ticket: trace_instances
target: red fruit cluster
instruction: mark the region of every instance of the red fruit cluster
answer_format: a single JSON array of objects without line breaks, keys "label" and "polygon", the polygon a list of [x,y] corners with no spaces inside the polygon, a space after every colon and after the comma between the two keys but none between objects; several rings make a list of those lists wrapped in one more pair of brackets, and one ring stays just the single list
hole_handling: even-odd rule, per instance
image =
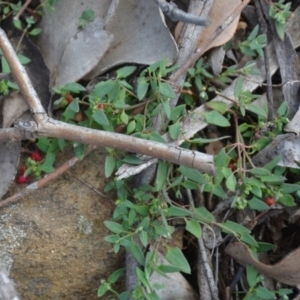
[{"label": "red fruit cluster", "polygon": [[17,176],[15,180],[17,184],[25,184],[29,182],[29,177],[25,176],[24,177],[25,170],[26,172],[26,167],[24,166],[22,166],[19,171]]},{"label": "red fruit cluster", "polygon": [[265,202],[268,206],[272,206],[275,202],[275,199],[271,196],[269,196],[265,198]]},{"label": "red fruit cluster", "polygon": [[73,101],[73,96],[71,94],[67,94],[65,97],[66,102],[69,104]]},{"label": "red fruit cluster", "polygon": [[238,157],[235,158],[230,160],[229,165],[228,163],[228,168],[230,168],[232,172],[236,171],[237,167],[236,169],[236,164],[238,160]]},{"label": "red fruit cluster", "polygon": [[33,161],[38,162],[42,160],[42,157],[39,151],[33,151],[31,155],[32,160],[35,160]]}]

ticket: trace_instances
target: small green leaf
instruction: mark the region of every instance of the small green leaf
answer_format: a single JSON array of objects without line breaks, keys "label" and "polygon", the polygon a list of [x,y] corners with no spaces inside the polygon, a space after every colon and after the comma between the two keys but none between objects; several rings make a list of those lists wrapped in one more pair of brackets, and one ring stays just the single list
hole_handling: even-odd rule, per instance
[{"label": "small green leaf", "polygon": [[39,28],[35,28],[28,33],[28,34],[32,36],[36,36],[40,34],[41,33],[41,29]]},{"label": "small green leaf", "polygon": [[172,87],[171,87],[169,83],[165,82],[160,82],[159,87],[159,91],[162,95],[167,97],[168,98],[172,98],[170,99],[176,98],[176,95]]},{"label": "small green leaf", "polygon": [[183,217],[190,216],[191,214],[188,210],[171,205],[170,205],[167,210],[167,215],[171,217]]},{"label": "small green leaf", "polygon": [[142,100],[146,95],[148,90],[149,84],[145,77],[141,77],[138,79],[137,88],[137,95],[139,100]]},{"label": "small green leaf", "polygon": [[239,77],[236,82],[234,92],[235,99],[236,98],[238,99],[240,96],[242,92],[243,82],[243,78]]},{"label": "small green leaf", "polygon": [[203,175],[197,170],[191,168],[180,166],[178,169],[178,171],[189,179],[201,184],[205,184],[207,183]]},{"label": "small green leaf", "polygon": [[220,185],[213,185],[212,189],[212,193],[218,197],[220,197],[222,199],[226,199],[227,197],[227,195],[223,189]]},{"label": "small green leaf", "polygon": [[1,62],[2,72],[6,74],[10,73],[10,68],[7,62],[7,61],[3,55],[1,58]]},{"label": "small green leaf", "polygon": [[211,102],[207,102],[205,105],[209,108],[213,110],[215,110],[222,114],[223,114],[227,111],[228,107],[227,104],[221,101],[209,101]]},{"label": "small green leaf", "polygon": [[162,100],[161,102],[167,117],[169,119],[171,113],[171,109],[170,104],[168,100]]},{"label": "small green leaf", "polygon": [[282,41],[284,40],[285,30],[285,24],[280,23],[280,22],[275,21],[275,26],[277,33],[279,37]]},{"label": "small green leaf", "polygon": [[149,282],[148,282],[144,273],[145,272],[142,272],[137,266],[136,269],[136,273],[139,279],[143,285],[149,287]]},{"label": "small green leaf", "polygon": [[53,164],[56,158],[56,155],[52,152],[47,152],[45,158],[45,159],[40,168],[41,171],[48,173],[54,172],[55,170],[53,166]]},{"label": "small green leaf", "polygon": [[283,183],[285,181],[285,177],[271,174],[272,175],[265,176],[261,176],[260,179],[262,182],[277,184],[275,183]]},{"label": "small green leaf", "polygon": [[261,211],[268,210],[269,208],[269,206],[264,202],[256,198],[254,198],[248,201],[248,206],[253,210]]},{"label": "small green leaf", "polygon": [[155,185],[156,187],[156,191],[161,191],[164,185],[167,178],[168,171],[169,169],[169,165],[167,162],[163,161],[160,160],[158,166],[156,177]]},{"label": "small green leaf", "polygon": [[250,103],[245,106],[247,110],[248,110],[266,119],[267,118],[267,114],[266,110],[265,110],[257,105],[256,105],[252,103]]},{"label": "small green leaf", "polygon": [[[116,83],[111,80],[106,80],[108,81],[102,81],[98,83],[95,87],[93,91],[93,95],[100,98],[101,99],[106,95],[114,88],[116,87]],[[117,84],[117,88],[119,87]]]},{"label": "small green leaf", "polygon": [[267,300],[271,300],[275,298],[275,296],[274,292],[269,291],[268,289],[262,286],[257,286],[259,287],[256,287],[254,291],[256,296],[260,298],[258,299]]},{"label": "small green leaf", "polygon": [[191,271],[190,267],[185,257],[181,251],[178,247],[173,247],[175,248],[168,248],[166,255],[166,259],[174,266],[180,268],[181,271],[190,275]]},{"label": "small green leaf", "polygon": [[120,118],[122,122],[122,123],[127,125],[129,120],[129,118],[127,114],[126,114],[124,110],[123,110],[120,116]]},{"label": "small green leaf", "polygon": [[195,220],[185,220],[186,224],[186,225],[185,229],[192,234],[197,238],[200,238],[202,234],[202,229],[199,223]]},{"label": "small green leaf", "polygon": [[96,111],[92,116],[93,119],[99,124],[104,126],[109,125],[109,122],[106,116],[106,115],[102,109],[100,109]]},{"label": "small green leaf", "polygon": [[264,166],[264,168],[270,171],[276,167],[281,160],[281,156],[279,155],[270,162]]},{"label": "small green leaf", "polygon": [[247,228],[235,222],[234,222],[227,220],[226,222],[222,224],[222,231],[225,231],[223,232],[231,234],[234,233],[232,232],[242,234],[251,232]]},{"label": "small green leaf", "polygon": [[104,224],[111,232],[119,234],[120,233],[124,232],[126,230],[124,230],[122,225],[118,223],[111,221],[104,221]]},{"label": "small green leaf", "polygon": [[226,127],[230,126],[230,122],[222,115],[219,112],[215,111],[209,111],[204,114],[204,117],[207,123],[215,125],[222,127]]},{"label": "small green leaf", "polygon": [[181,131],[181,126],[178,122],[172,125],[168,126],[168,130],[169,134],[172,139],[172,140],[176,140],[178,137]]},{"label": "small green leaf", "polygon": [[267,169],[263,168],[253,168],[255,169],[251,169],[248,171],[252,174],[259,176],[266,176],[270,175],[270,173]]},{"label": "small green leaf", "polygon": [[129,164],[133,164],[138,165],[143,163],[143,161],[137,157],[135,156],[137,155],[128,155],[123,159],[122,160],[122,161]]},{"label": "small green leaf", "polygon": [[114,283],[124,274],[125,270],[125,268],[121,268],[115,271],[109,276],[108,281],[108,282],[112,284],[113,283]]},{"label": "small green leaf", "polygon": [[77,93],[82,92],[87,90],[81,85],[77,83],[73,82],[70,83],[68,83],[63,86],[62,85],[59,89],[66,91],[72,92],[73,93]]},{"label": "small green leaf", "polygon": [[278,202],[285,206],[289,207],[293,207],[297,205],[296,204],[293,197],[289,194],[284,194],[279,198]]},{"label": "small green leaf", "polygon": [[246,271],[247,281],[250,286],[250,287],[254,287],[257,283],[258,272],[257,271],[254,267],[247,265],[246,267]]},{"label": "small green leaf", "polygon": [[273,250],[274,250],[275,246],[269,243],[262,242],[258,242],[259,248],[258,246],[257,252],[267,252]]},{"label": "small green leaf", "polygon": [[68,108],[72,111],[76,113],[79,112],[79,100],[80,99],[76,98],[68,105]]},{"label": "small green leaf", "polygon": [[127,66],[125,67],[124,67],[116,71],[117,77],[117,79],[124,78],[128,77],[130,75],[135,71],[137,67],[135,66]]},{"label": "small green leaf", "polygon": [[194,218],[195,218],[201,222],[208,224],[212,223],[216,221],[214,216],[204,207],[200,207],[196,208],[193,208]]},{"label": "small green leaf", "polygon": [[77,158],[81,160],[84,158],[84,154],[86,147],[84,144],[80,143],[74,143],[73,148],[74,146],[74,151]]},{"label": "small green leaf", "polygon": [[100,286],[97,293],[98,297],[101,297],[105,295],[108,290],[108,286],[104,284],[100,285]]},{"label": "small green leaf", "polygon": [[300,185],[296,184],[283,183],[282,186],[282,192],[286,194],[289,194],[297,191],[300,190]]},{"label": "small green leaf", "polygon": [[256,25],[248,37],[247,40],[251,41],[255,39],[258,33],[259,27],[260,26]]},{"label": "small green leaf", "polygon": [[236,190],[236,186],[237,182],[235,177],[234,174],[235,173],[231,173],[227,178],[225,183],[227,188],[231,191],[234,192]]},{"label": "small green leaf", "polygon": [[178,121],[179,117],[185,114],[186,112],[186,105],[179,105],[177,106],[172,110],[170,115],[169,120],[174,121]]},{"label": "small green leaf", "polygon": [[113,157],[109,156],[106,156],[105,163],[105,174],[106,178],[110,177],[112,174],[115,168],[116,164],[116,163]]},{"label": "small green leaf", "polygon": [[249,245],[250,246],[257,248],[258,246],[258,244],[254,238],[248,233],[242,233],[240,236],[240,240]]},{"label": "small green leaf", "polygon": [[133,243],[132,243],[130,248],[128,249],[133,255],[137,261],[140,265],[144,265],[144,261],[145,261],[144,255],[141,249],[137,244]]},{"label": "small green leaf", "polygon": [[127,126],[126,132],[128,135],[135,131],[136,127],[136,122],[135,120],[131,120]]}]

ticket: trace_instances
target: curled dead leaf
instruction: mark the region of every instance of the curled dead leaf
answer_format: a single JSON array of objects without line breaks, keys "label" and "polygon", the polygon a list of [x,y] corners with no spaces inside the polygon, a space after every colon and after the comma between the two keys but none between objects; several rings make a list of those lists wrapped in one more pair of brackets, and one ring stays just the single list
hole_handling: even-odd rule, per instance
[{"label": "curled dead leaf", "polygon": [[288,285],[295,286],[298,288],[300,287],[300,248],[294,251],[287,256],[278,263],[274,265],[267,265],[260,262],[254,258],[249,249],[244,243],[236,242],[228,245],[225,251],[242,265],[250,265],[257,269],[260,273],[276,280],[279,282],[284,283]]}]

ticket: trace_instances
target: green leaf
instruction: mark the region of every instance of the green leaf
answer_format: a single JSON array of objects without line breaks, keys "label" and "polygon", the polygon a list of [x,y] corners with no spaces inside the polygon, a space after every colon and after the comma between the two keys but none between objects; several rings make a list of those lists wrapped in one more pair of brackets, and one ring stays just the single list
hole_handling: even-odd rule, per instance
[{"label": "green leaf", "polygon": [[68,105],[68,108],[72,111],[76,113],[79,112],[79,100],[80,99],[76,98]]},{"label": "green leaf", "polygon": [[225,139],[231,138],[229,137],[231,136],[224,136],[222,137],[214,138],[210,139],[202,138],[198,138],[188,141],[191,143],[197,143],[202,144],[209,143],[222,140]]},{"label": "green leaf", "polygon": [[204,114],[204,117],[207,123],[215,125],[222,127],[226,127],[230,126],[230,122],[222,115],[219,112],[215,111],[209,111]]},{"label": "green leaf", "polygon": [[167,215],[170,217],[184,217],[189,216],[192,214],[187,210],[176,206],[170,205],[167,210]]},{"label": "green leaf", "polygon": [[192,234],[197,238],[200,238],[202,234],[202,229],[198,221],[191,219],[193,220],[185,220],[186,224],[186,225],[185,229]]},{"label": "green leaf", "polygon": [[102,109],[100,109],[96,111],[92,116],[93,119],[99,124],[104,126],[109,125],[109,122],[106,116],[106,115]]},{"label": "green leaf", "polygon": [[285,24],[280,23],[280,22],[275,21],[275,26],[277,33],[279,37],[282,41],[284,40],[285,30]]},{"label": "green leaf", "polygon": [[111,232],[116,233],[118,234],[123,232],[125,231],[122,225],[118,223],[111,221],[104,221],[104,224]]},{"label": "green leaf", "polygon": [[168,171],[169,169],[169,165],[167,162],[163,161],[160,160],[158,166],[156,178],[155,184],[156,188],[156,191],[161,191],[164,185],[167,178]]},{"label": "green leaf", "polygon": [[216,221],[214,216],[204,207],[199,207],[197,208],[193,208],[194,218],[206,224],[208,224],[212,223]]},{"label": "green leaf", "polygon": [[234,92],[235,99],[236,98],[238,99],[240,96],[242,92],[243,84],[243,78],[239,77],[236,82]]},{"label": "green leaf", "polygon": [[262,286],[257,286],[259,287],[256,287],[254,291],[255,293],[259,298],[259,299],[266,300],[270,300],[274,299],[275,295],[274,292],[269,291],[268,289]]},{"label": "green leaf", "polygon": [[269,206],[264,202],[256,198],[254,198],[248,201],[248,206],[253,210],[261,211],[268,210],[269,208]]},{"label": "green leaf", "polygon": [[144,255],[141,249],[137,244],[133,243],[132,243],[130,248],[128,249],[133,255],[137,261],[140,265],[144,265],[144,261],[145,261]]},{"label": "green leaf", "polygon": [[181,126],[178,122],[172,125],[168,126],[168,130],[170,137],[174,140],[176,140],[178,137],[181,131]]},{"label": "green leaf", "polygon": [[39,28],[35,28],[28,33],[28,34],[32,36],[36,36],[40,34],[42,30]]},{"label": "green leaf", "polygon": [[122,123],[127,125],[129,120],[129,118],[127,114],[126,114],[124,110],[123,110],[120,116],[120,121],[121,119]]},{"label": "green leaf", "polygon": [[266,176],[262,176],[261,175],[260,180],[263,182],[275,184],[284,182],[285,181],[285,177],[271,174],[271,175]]},{"label": "green leaf", "polygon": [[165,82],[160,82],[159,87],[159,91],[162,95],[167,97],[168,98],[172,98],[170,99],[176,98],[176,95],[172,87],[171,87],[169,83]]},{"label": "green leaf", "polygon": [[185,114],[186,112],[186,106],[185,104],[183,105],[179,105],[177,106],[172,110],[170,115],[169,120],[174,121],[178,121],[179,117]]},{"label": "green leaf", "polygon": [[278,165],[278,164],[281,160],[281,156],[279,155],[270,162],[264,166],[264,168],[270,171]]},{"label": "green leaf", "polygon": [[148,233],[146,231],[142,230],[142,231],[138,233],[139,238],[143,246],[146,247],[148,246]]},{"label": "green leaf", "polygon": [[101,297],[105,295],[108,290],[108,286],[104,284],[100,285],[100,286],[97,293],[98,297]]},{"label": "green leaf", "polygon": [[141,282],[144,286],[149,287],[150,285],[147,279],[146,278],[145,274],[137,267],[136,268],[136,272],[137,276]]},{"label": "green leaf", "polygon": [[215,110],[222,114],[223,114],[227,111],[228,107],[227,104],[221,101],[209,101],[211,102],[207,102],[205,105],[209,108],[213,110]]},{"label": "green leaf", "polygon": [[250,286],[250,287],[254,287],[256,285],[257,281],[258,273],[256,269],[254,267],[247,265],[246,267],[246,271],[247,281]]},{"label": "green leaf", "polygon": [[281,187],[282,188],[282,192],[286,194],[289,194],[297,191],[300,190],[300,185],[296,184],[283,183]]},{"label": "green leaf", "polygon": [[105,174],[106,178],[110,177],[112,174],[115,168],[116,164],[115,159],[111,156],[106,156],[105,163]]},{"label": "green leaf", "polygon": [[266,176],[270,175],[270,173],[267,169],[263,168],[256,168],[248,170],[250,173],[258,176]]},{"label": "green leaf", "polygon": [[121,268],[115,271],[109,276],[108,281],[108,282],[112,284],[116,282],[124,273],[125,272],[125,268]]},{"label": "green leaf", "polygon": [[77,158],[81,160],[84,158],[84,154],[86,147],[84,144],[80,143],[74,143],[73,148],[74,146],[74,151]]},{"label": "green leaf", "polygon": [[97,84],[94,89],[92,94],[96,96],[96,97],[103,98],[103,96],[107,95],[116,85],[112,80],[107,80],[109,81],[102,81]]},{"label": "green leaf", "polygon": [[249,246],[256,247],[257,249],[258,245],[258,244],[254,238],[248,233],[242,233],[240,236],[240,240],[249,245]]},{"label": "green leaf", "polygon": [[128,135],[134,132],[136,128],[136,122],[135,120],[131,120],[127,126],[126,131],[126,132]]},{"label": "green leaf", "polygon": [[218,197],[221,197],[219,198],[223,199],[227,198],[227,195],[223,189],[220,185],[213,185],[212,189],[212,193]]},{"label": "green leaf", "polygon": [[258,246],[257,252],[267,252],[273,250],[274,250],[275,246],[269,243],[262,242],[258,242],[259,248]]},{"label": "green leaf", "polygon": [[139,100],[142,100],[146,95],[148,90],[149,84],[145,77],[141,77],[138,79],[137,88],[137,96]]},{"label": "green leaf", "polygon": [[251,41],[255,39],[258,33],[259,27],[260,26],[256,25],[250,34],[247,39],[249,41]]},{"label": "green leaf", "polygon": [[17,19],[17,21],[14,17],[13,20],[13,24],[15,27],[16,28],[20,30],[22,30],[22,24],[20,19]]},{"label": "green leaf", "polygon": [[202,174],[202,173],[197,170],[191,168],[180,166],[178,169],[178,171],[189,179],[201,184],[205,184],[207,183],[206,180]]},{"label": "green leaf", "polygon": [[123,159],[121,160],[124,162],[129,164],[133,164],[138,165],[143,163],[143,161],[137,157],[135,156],[137,155],[131,154],[133,155],[128,155]]},{"label": "green leaf", "polygon": [[175,248],[168,248],[166,255],[166,259],[174,266],[180,268],[181,271],[190,275],[191,271],[190,267],[185,257],[181,251],[178,247],[173,247]]},{"label": "green leaf", "polygon": [[162,100],[161,102],[167,117],[169,119],[171,113],[171,109],[170,104],[168,100]]},{"label": "green leaf", "polygon": [[257,105],[256,105],[252,103],[250,103],[245,106],[247,110],[248,110],[266,119],[267,117],[267,111]]},{"label": "green leaf", "polygon": [[227,178],[225,183],[227,188],[231,191],[234,192],[236,189],[236,185],[237,183],[234,173],[231,173]]},{"label": "green leaf", "polygon": [[1,64],[2,72],[6,74],[10,73],[10,68],[7,62],[7,61],[3,55],[1,58]]},{"label": "green leaf", "polygon": [[289,207],[293,207],[297,205],[296,204],[293,197],[289,194],[284,194],[279,198],[278,202],[285,206]]},{"label": "green leaf", "polygon": [[45,159],[40,168],[41,171],[48,173],[54,172],[55,170],[53,166],[53,164],[56,158],[56,155],[52,152],[47,152],[45,158]]},{"label": "green leaf", "polygon": [[256,196],[260,198],[262,197],[262,191],[260,187],[256,185],[252,185],[251,193]]},{"label": "green leaf", "polygon": [[124,67],[116,71],[117,77],[117,79],[124,78],[128,77],[130,75],[135,71],[137,67],[135,66],[127,66],[125,67]]},{"label": "green leaf", "polygon": [[227,220],[226,222],[222,224],[222,231],[226,232],[224,233],[232,234],[233,232],[236,233],[241,234],[245,234],[251,232],[247,228],[235,222],[234,222]]},{"label": "green leaf", "polygon": [[81,85],[77,83],[73,82],[69,83],[68,83],[63,86],[62,85],[59,89],[70,92],[75,93],[77,93],[82,92],[87,90]]}]

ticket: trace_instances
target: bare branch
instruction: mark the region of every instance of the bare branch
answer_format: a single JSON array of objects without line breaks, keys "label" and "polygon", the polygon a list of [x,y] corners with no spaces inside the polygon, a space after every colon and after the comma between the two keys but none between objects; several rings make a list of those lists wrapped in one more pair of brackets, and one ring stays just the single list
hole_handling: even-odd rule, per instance
[{"label": "bare branch", "polygon": [[17,83],[23,96],[31,110],[35,122],[16,121],[15,126],[22,132],[32,134],[36,136],[42,136],[58,138],[62,138],[68,140],[76,141],[80,143],[112,148],[124,151],[143,154],[154,157],[174,163],[197,169],[210,174],[214,172],[213,157],[206,154],[181,148],[177,146],[162,144],[157,142],[149,141],[120,134],[116,133],[101,131],[68,124],[50,118],[45,111],[31,82],[24,68],[20,63],[4,31],[0,28],[0,47],[10,67],[16,83]]}]

